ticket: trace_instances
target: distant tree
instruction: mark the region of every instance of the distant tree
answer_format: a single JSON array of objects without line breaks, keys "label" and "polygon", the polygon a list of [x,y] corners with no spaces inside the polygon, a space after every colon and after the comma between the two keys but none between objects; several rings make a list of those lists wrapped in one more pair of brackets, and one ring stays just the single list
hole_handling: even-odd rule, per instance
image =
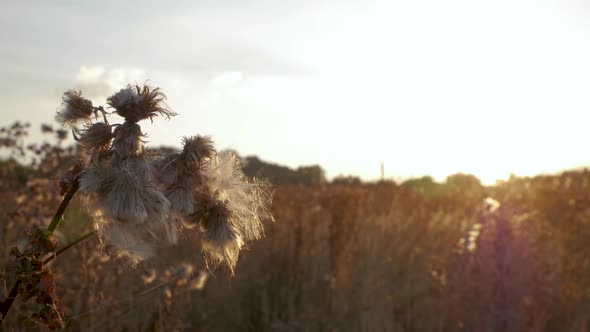
[{"label": "distant tree", "polygon": [[324,170],[318,165],[314,165],[312,166],[306,166],[298,167],[296,172],[298,176],[298,182],[303,184],[310,185],[315,185],[322,184],[326,182]]},{"label": "distant tree", "polygon": [[312,185],[320,184],[325,182],[325,172],[320,166],[316,165],[299,167],[295,170],[288,167],[275,164],[263,161],[255,156],[249,156],[243,159],[245,165],[244,166],[243,170],[246,176],[251,177],[256,177],[264,179],[275,185],[299,184]]},{"label": "distant tree", "polygon": [[475,175],[461,173],[457,173],[449,176],[446,178],[445,185],[450,188],[473,189],[479,189],[483,187],[479,179]]},{"label": "distant tree", "polygon": [[463,204],[470,205],[475,205],[485,197],[485,188],[476,176],[469,174],[457,173],[459,174],[454,174],[447,177],[445,182],[442,186],[444,194],[455,199],[459,199]]},{"label": "distant tree", "polygon": [[359,177],[350,175],[346,176],[341,175],[336,177],[332,180],[332,184],[345,185],[352,185],[356,186],[357,185],[361,185],[362,183],[361,179]]},{"label": "distant tree", "polygon": [[422,176],[424,177],[410,179],[403,182],[401,186],[411,189],[415,191],[429,196],[434,195],[440,194],[441,190],[441,184],[435,182],[431,176]]},{"label": "distant tree", "polygon": [[244,159],[244,166],[243,170],[246,176],[251,177],[255,177],[264,179],[276,185],[283,185],[297,183],[297,174],[291,169],[287,167],[278,165],[260,160],[257,156],[249,156]]}]

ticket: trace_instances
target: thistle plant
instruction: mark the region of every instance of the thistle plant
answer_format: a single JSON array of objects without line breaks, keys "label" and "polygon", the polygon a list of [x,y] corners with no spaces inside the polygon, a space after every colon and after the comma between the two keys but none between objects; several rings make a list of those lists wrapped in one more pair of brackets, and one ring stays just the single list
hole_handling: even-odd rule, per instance
[{"label": "thistle plant", "polygon": [[[109,254],[127,259],[134,265],[155,255],[158,247],[175,244],[180,231],[200,227],[202,250],[207,262],[213,265],[225,264],[233,274],[240,252],[246,242],[260,238],[263,234],[262,220],[273,218],[269,212],[270,195],[267,184],[244,177],[239,159],[230,153],[216,151],[211,137],[198,135],[183,138],[183,150],[168,155],[148,148],[140,123],[145,120],[153,121],[157,117],[169,118],[176,115],[165,102],[166,97],[159,88],[153,88],[147,85],[129,85],[107,99],[108,107],[95,106],[78,91],[68,91],[64,94],[62,107],[56,115],[56,121],[71,128],[75,140],[86,153],[87,158],[75,161],[60,180],[60,192],[65,197],[47,228],[39,227],[31,232],[25,250],[13,249],[16,265],[15,285],[0,307],[0,325],[17,295],[21,295],[24,300],[34,300],[40,308],[33,318],[51,329],[62,328],[64,320],[56,298],[54,277],[47,264],[60,254],[88,237],[96,235]],[[93,220],[93,230],[74,242],[60,247],[53,235],[71,199],[79,193]],[[121,124],[109,122],[115,114],[124,120]]]}]

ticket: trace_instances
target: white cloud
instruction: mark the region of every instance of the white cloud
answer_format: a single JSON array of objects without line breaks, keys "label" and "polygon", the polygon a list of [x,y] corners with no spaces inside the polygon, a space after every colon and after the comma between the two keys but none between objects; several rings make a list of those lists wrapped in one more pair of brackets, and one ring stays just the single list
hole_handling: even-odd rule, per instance
[{"label": "white cloud", "polygon": [[129,84],[134,82],[143,83],[146,79],[146,71],[140,68],[122,68],[118,67],[108,69],[102,66],[81,66],[78,71],[75,77],[75,81],[76,89],[81,89],[88,98],[105,98],[114,92]]},{"label": "white cloud", "polygon": [[234,86],[241,82],[244,78],[241,71],[224,71],[219,74],[213,78],[211,82],[213,86],[222,87],[229,87]]},{"label": "white cloud", "polygon": [[103,76],[105,72],[105,68],[101,66],[81,66],[76,76],[76,81],[83,82],[94,81],[99,79]]}]

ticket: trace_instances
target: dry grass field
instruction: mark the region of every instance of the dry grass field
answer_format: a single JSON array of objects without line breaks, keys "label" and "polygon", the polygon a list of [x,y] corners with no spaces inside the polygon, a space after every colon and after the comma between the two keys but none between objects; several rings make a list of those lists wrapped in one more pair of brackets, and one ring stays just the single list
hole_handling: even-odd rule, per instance
[{"label": "dry grass field", "polygon": [[[419,181],[402,185],[391,182],[356,184],[287,185],[274,187],[272,212],[276,221],[265,223],[265,238],[250,243],[240,256],[234,275],[224,267],[208,266],[202,258],[198,228],[183,233],[176,246],[159,248],[156,257],[134,266],[124,259],[114,257],[93,236],[51,262],[57,297],[64,314],[66,330],[79,331],[426,331],[589,331],[590,325],[590,172],[572,171],[560,175],[513,179],[495,186],[483,186],[473,177],[462,175],[451,176],[445,184],[422,186]],[[27,169],[14,161],[20,150],[18,130],[27,131],[24,125],[3,128],[6,156],[0,167],[0,268],[0,299],[4,298],[11,287],[11,248],[22,243],[33,224],[47,225],[61,200],[57,183],[76,150],[62,147],[59,138],[50,144],[30,147],[40,161]],[[76,197],[56,233],[60,243],[67,243],[90,229],[89,215]],[[30,316],[36,305],[18,298],[1,328],[6,331],[35,331],[43,328]],[[61,135],[46,128],[49,135]]]}]

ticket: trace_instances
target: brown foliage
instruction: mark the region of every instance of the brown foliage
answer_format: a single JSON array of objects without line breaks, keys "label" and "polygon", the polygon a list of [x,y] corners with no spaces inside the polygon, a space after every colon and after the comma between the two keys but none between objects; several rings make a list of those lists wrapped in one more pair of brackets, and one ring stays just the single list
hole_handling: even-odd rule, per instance
[{"label": "brown foliage", "polygon": [[[277,223],[265,224],[266,236],[248,247],[237,265],[234,278],[227,270],[206,271],[194,229],[173,248],[160,249],[156,257],[133,268],[109,257],[98,249],[97,239],[90,239],[52,261],[54,276],[40,273],[36,282],[41,292],[55,292],[60,301],[67,330],[252,330],[308,331],[332,330],[375,331],[527,331],[588,330],[590,319],[590,226],[589,171],[579,171],[553,176],[514,179],[494,187],[483,187],[476,182],[455,177],[450,183],[437,187],[434,194],[393,183],[284,186],[275,188],[272,211]],[[8,252],[33,224],[47,225],[60,199],[57,182],[75,153],[54,150],[53,146],[43,148],[42,159],[28,173],[21,170],[22,164],[13,159],[2,162],[0,169],[0,243],[5,254],[0,257],[1,267],[8,266]],[[73,201],[56,236],[62,244],[82,235],[89,225],[88,218],[78,201]],[[38,330],[29,306],[18,300],[6,325],[8,330]],[[480,207],[483,199],[489,195],[503,204],[496,213],[490,214]],[[3,270],[0,300],[12,286],[7,278],[13,270]],[[6,142],[18,142],[13,135],[5,138]]]}]

